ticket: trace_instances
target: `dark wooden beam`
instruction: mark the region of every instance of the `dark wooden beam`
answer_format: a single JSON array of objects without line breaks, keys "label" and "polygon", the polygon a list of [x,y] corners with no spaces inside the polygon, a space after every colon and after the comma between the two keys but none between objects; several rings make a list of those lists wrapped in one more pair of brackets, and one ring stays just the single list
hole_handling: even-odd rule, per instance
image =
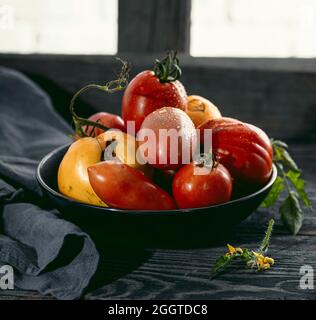
[{"label": "dark wooden beam", "polygon": [[171,49],[185,53],[189,53],[190,39],[190,24],[191,0],[119,0],[119,39],[118,48],[119,52],[136,52],[140,53],[157,52],[163,52]]}]

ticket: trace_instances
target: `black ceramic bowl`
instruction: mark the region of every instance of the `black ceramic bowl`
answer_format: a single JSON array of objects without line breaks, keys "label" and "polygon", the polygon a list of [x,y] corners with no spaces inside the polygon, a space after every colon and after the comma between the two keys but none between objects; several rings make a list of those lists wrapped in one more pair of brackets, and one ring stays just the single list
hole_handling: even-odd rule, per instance
[{"label": "black ceramic bowl", "polygon": [[59,165],[69,145],[66,145],[56,149],[43,158],[38,167],[37,178],[45,194],[56,208],[60,211],[64,218],[76,224],[95,238],[102,239],[113,244],[123,245],[164,246],[192,245],[196,244],[202,245],[209,239],[228,230],[232,226],[239,223],[251,214],[262,202],[271,188],[277,176],[276,168],[274,166],[272,175],[269,181],[265,186],[246,195],[223,204],[200,208],[171,210],[167,211],[146,211],[128,210],[100,207],[81,203],[65,196],[58,192],[57,181],[57,174]]}]

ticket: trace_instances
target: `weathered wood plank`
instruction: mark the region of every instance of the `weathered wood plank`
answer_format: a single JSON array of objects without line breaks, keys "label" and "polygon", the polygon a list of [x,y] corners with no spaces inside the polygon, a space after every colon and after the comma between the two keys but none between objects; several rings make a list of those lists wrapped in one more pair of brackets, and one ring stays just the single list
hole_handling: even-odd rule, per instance
[{"label": "weathered wood plank", "polygon": [[[274,236],[270,251],[275,258],[277,263],[269,272],[259,273],[249,270],[239,270],[235,265],[229,273],[223,275],[216,279],[210,280],[209,276],[211,268],[217,257],[225,252],[224,244],[209,249],[183,250],[165,250],[153,251],[151,256],[142,266],[123,277],[87,295],[86,299],[211,299],[316,299],[316,291],[299,289],[299,282],[300,276],[299,271],[301,266],[307,264],[316,266],[316,257],[315,253],[316,245],[314,237],[295,237]],[[238,239],[238,243],[251,248],[256,248],[258,239],[251,237],[243,236]]]},{"label": "weathered wood plank", "polygon": [[50,300],[55,299],[51,296],[43,295],[37,292],[32,291],[14,290],[0,290],[0,300]]},{"label": "weathered wood plank", "polygon": [[182,52],[189,52],[190,42],[190,24],[191,0],[154,0],[150,1],[144,0],[136,0],[132,1],[126,0],[119,0],[119,45],[118,43],[119,52],[141,52],[145,53],[152,52],[163,52],[172,49]]},{"label": "weathered wood plank", "polygon": [[[139,267],[128,273],[108,282],[102,283],[98,289],[85,295],[84,299],[316,299],[316,291],[310,290],[303,290],[299,288],[299,281],[301,276],[299,272],[301,266],[306,265],[316,266],[316,242],[314,237],[299,236],[295,237],[274,236],[270,250],[271,255],[276,259],[276,265],[266,273],[257,273],[251,270],[238,269],[235,265],[228,272],[213,280],[209,278],[210,271],[217,257],[225,252],[224,243],[212,248],[191,250],[154,250],[150,252],[150,257]],[[132,258],[128,256],[124,258],[124,253],[116,252],[116,256],[106,262],[99,272],[107,274],[111,271],[110,265],[117,270],[126,271],[132,263]],[[0,299],[39,299],[48,298],[32,292],[0,292]],[[253,239],[253,235],[238,237],[238,243],[244,247],[255,248],[260,238]],[[235,239],[231,239],[233,244]]]}]

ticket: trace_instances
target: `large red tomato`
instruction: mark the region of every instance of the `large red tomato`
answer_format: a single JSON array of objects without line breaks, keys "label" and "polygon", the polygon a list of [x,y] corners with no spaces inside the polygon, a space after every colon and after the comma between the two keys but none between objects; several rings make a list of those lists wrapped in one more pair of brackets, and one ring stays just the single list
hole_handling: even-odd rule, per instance
[{"label": "large red tomato", "polygon": [[[172,185],[174,197],[179,208],[192,208],[203,207],[223,203],[228,201],[231,199],[232,189],[232,181],[231,176],[227,169],[222,165],[218,163],[212,168],[200,168],[198,164],[192,163],[182,167],[176,174],[173,180],[173,185]],[[201,170],[207,170],[202,173]]]},{"label": "large red tomato", "polygon": [[164,107],[149,114],[142,123],[141,129],[138,133],[137,137],[140,147],[138,151],[140,152],[142,157],[148,161],[153,167],[166,170],[175,169],[181,166],[181,165],[190,163],[192,159],[192,152],[195,151],[197,140],[197,136],[195,127],[192,121],[186,113],[180,109],[169,107]]},{"label": "large red tomato", "polygon": [[136,134],[140,128],[142,123],[146,116],[157,109],[165,106],[179,108],[183,110],[186,108],[187,100],[187,95],[184,87],[178,79],[181,74],[178,64],[178,59],[174,56],[168,55],[168,57],[161,61],[156,61],[156,66],[154,71],[147,70],[140,73],[129,83],[124,93],[122,101],[122,117],[126,126],[128,121],[135,121]]},{"label": "large red tomato", "polygon": [[229,118],[221,118],[207,121],[200,126],[201,134],[203,138],[205,129],[212,129],[212,135],[208,138],[212,139],[212,144],[213,152],[216,156],[217,160],[227,168],[237,183],[242,182],[251,183],[260,185],[266,183],[270,178],[272,170],[272,166],[273,152],[271,142],[267,135],[259,128],[253,125],[241,122],[237,120]]},{"label": "large red tomato", "polygon": [[156,185],[146,176],[140,171],[125,164],[114,161],[108,161],[104,162],[101,162],[88,168],[89,181],[95,193],[110,206],[116,208],[136,210],[166,210],[175,209],[175,203],[171,196],[165,191]]}]

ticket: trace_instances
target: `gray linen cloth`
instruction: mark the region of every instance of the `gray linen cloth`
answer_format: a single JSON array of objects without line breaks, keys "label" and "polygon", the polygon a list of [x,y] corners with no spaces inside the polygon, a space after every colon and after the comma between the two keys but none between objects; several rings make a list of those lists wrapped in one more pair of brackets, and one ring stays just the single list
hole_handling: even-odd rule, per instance
[{"label": "gray linen cloth", "polygon": [[79,298],[88,285],[98,266],[99,254],[91,238],[77,227],[71,223],[60,218],[56,210],[47,208],[35,176],[36,168],[41,158],[56,147],[70,142],[71,127],[55,112],[47,95],[35,84],[25,76],[16,71],[0,67],[0,266],[7,264],[14,268],[14,287],[29,290],[35,290],[45,294],[50,294],[59,299],[72,299]]}]

